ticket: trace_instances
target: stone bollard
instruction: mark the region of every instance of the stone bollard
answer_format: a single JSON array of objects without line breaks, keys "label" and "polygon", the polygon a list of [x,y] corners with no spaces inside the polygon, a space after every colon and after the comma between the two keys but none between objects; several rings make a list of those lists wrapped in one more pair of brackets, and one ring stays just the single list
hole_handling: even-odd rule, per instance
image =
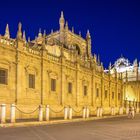
[{"label": "stone bollard", "polygon": [[102,117],[103,111],[102,107],[100,107],[99,110],[99,117]]},{"label": "stone bollard", "polygon": [[11,106],[11,110],[10,119],[11,123],[15,123],[15,116],[16,118],[15,114],[16,116],[15,111],[15,104],[12,104]]},{"label": "stone bollard", "polygon": [[136,111],[136,113],[139,113],[139,108],[137,106]]},{"label": "stone bollard", "polygon": [[111,109],[111,115],[114,115],[114,110],[112,106]]},{"label": "stone bollard", "polygon": [[101,109],[97,108],[97,117],[101,116],[100,115],[100,110]]},{"label": "stone bollard", "polygon": [[113,107],[113,115],[117,114],[116,113],[116,109],[117,108]]},{"label": "stone bollard", "polygon": [[133,106],[132,108],[132,112],[131,110],[132,114],[133,119],[135,115],[135,110]]},{"label": "stone bollard", "polygon": [[86,109],[87,108],[83,107],[83,117],[85,120],[86,116]]},{"label": "stone bollard", "polygon": [[49,121],[50,113],[49,114],[50,110],[49,105],[47,105],[46,108],[46,119],[45,117],[46,121]]},{"label": "stone bollard", "polygon": [[43,121],[43,108],[41,104],[39,107],[39,121]]},{"label": "stone bollard", "polygon": [[123,107],[120,107],[119,110],[119,115],[123,115]]},{"label": "stone bollard", "polygon": [[64,120],[67,120],[68,118],[68,107],[65,107],[64,110]]},{"label": "stone bollard", "polygon": [[136,113],[139,113],[139,103],[137,101],[136,106]]},{"label": "stone bollard", "polygon": [[70,106],[69,111],[69,119],[72,119],[72,108]]},{"label": "stone bollard", "polygon": [[126,113],[128,116],[129,111],[129,107],[126,107]]},{"label": "stone bollard", "polygon": [[86,108],[86,118],[89,118],[89,108]]},{"label": "stone bollard", "polygon": [[5,123],[6,121],[6,104],[1,104],[1,123]]}]

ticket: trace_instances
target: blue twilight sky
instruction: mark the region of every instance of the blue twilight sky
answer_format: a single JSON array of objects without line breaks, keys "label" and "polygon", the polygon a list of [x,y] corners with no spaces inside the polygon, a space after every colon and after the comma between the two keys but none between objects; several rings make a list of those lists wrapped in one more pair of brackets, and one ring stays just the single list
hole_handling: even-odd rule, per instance
[{"label": "blue twilight sky", "polygon": [[23,26],[23,28],[26,32],[26,36],[30,36],[33,39],[38,33],[39,28],[46,29],[46,33],[50,33],[51,29],[58,30],[59,28],[59,19],[61,10],[65,11],[64,12],[65,18],[68,21],[70,29],[73,25],[76,33],[81,32],[83,37],[85,37],[87,29],[89,29],[91,33],[92,41],[92,52],[100,55],[101,60],[106,68],[111,60],[112,63],[119,57],[123,54],[123,56],[127,58],[132,62],[136,58],[140,59],[140,0],[27,0],[23,0],[25,1],[20,0],[16,1],[17,0],[8,0],[4,1],[0,0],[0,34],[4,34],[6,23],[9,23],[12,38],[16,36],[18,22],[21,21]]}]

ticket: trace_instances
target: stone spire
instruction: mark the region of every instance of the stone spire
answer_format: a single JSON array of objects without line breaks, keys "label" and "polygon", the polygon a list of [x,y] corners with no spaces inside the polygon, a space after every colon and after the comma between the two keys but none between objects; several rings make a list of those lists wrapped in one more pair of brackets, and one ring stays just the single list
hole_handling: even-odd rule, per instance
[{"label": "stone spire", "polygon": [[59,20],[60,28],[60,30],[64,30],[65,21],[63,11],[61,11],[61,16]]},{"label": "stone spire", "polygon": [[109,69],[110,71],[112,66],[110,61],[109,65]]},{"label": "stone spire", "polygon": [[104,67],[102,61],[101,63],[101,67],[102,71],[104,71]]},{"label": "stone spire", "polygon": [[24,30],[23,33],[23,39],[26,43],[26,35]]},{"label": "stone spire", "polygon": [[139,65],[138,64],[137,59],[136,58],[133,63],[134,67]]},{"label": "stone spire", "polygon": [[60,42],[63,43],[64,43],[64,35],[65,37],[64,29],[65,21],[63,12],[61,12],[61,16],[59,20],[60,28]]},{"label": "stone spire", "polygon": [[81,38],[81,31],[79,31],[79,35]]},{"label": "stone spire", "polygon": [[96,64],[97,61],[97,57],[95,53],[93,57]]},{"label": "stone spire", "polygon": [[72,27],[72,33],[74,33],[74,27]]},{"label": "stone spire", "polygon": [[43,37],[46,37],[46,30],[44,30]]},{"label": "stone spire", "polygon": [[19,21],[18,27],[17,38],[18,39],[22,39],[22,25]]},{"label": "stone spire", "polygon": [[138,67],[138,63],[136,58],[133,63],[134,71],[137,71]]},{"label": "stone spire", "polygon": [[86,38],[89,39],[91,38],[89,30],[87,30]]},{"label": "stone spire", "polygon": [[4,36],[9,39],[10,38],[9,25],[7,23],[5,31],[5,35]]},{"label": "stone spire", "polygon": [[28,37],[28,42],[30,42],[30,37]]},{"label": "stone spire", "polygon": [[38,37],[42,37],[41,27],[39,30]]},{"label": "stone spire", "polygon": [[100,64],[100,55],[98,53],[98,59],[97,59],[99,66]]},{"label": "stone spire", "polygon": [[87,30],[86,38],[87,44],[87,52],[89,57],[92,55],[91,50],[91,38],[89,30]]},{"label": "stone spire", "polygon": [[53,29],[51,29],[51,34],[53,34]]},{"label": "stone spire", "polygon": [[65,29],[68,30],[69,29],[68,24],[68,22],[66,22],[66,24]]}]

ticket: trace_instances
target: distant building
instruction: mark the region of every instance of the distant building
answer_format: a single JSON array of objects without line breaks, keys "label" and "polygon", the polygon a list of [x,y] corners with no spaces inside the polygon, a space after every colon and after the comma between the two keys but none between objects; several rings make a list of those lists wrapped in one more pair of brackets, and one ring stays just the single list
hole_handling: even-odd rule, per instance
[{"label": "distant building", "polygon": [[[126,102],[127,101],[129,105],[133,105],[135,102],[139,102],[140,100],[140,64],[139,66],[136,58],[133,63],[133,64],[130,63],[128,59],[127,59],[122,56],[112,65],[110,63],[110,69],[109,67],[110,71],[110,72],[113,77],[115,77],[115,73],[117,73],[117,76],[121,79],[123,80],[123,91],[124,95],[123,100]],[[107,72],[109,71],[109,70],[104,71]]]}]

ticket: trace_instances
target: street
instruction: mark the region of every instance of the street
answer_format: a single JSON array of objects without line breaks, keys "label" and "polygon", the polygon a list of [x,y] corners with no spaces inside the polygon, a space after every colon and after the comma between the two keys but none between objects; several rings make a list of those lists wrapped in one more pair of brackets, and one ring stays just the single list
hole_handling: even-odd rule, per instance
[{"label": "street", "polygon": [[140,140],[140,115],[137,115],[133,120],[126,117],[121,117],[106,119],[83,122],[81,122],[62,124],[42,126],[25,127],[7,128],[0,128],[0,140]]}]

